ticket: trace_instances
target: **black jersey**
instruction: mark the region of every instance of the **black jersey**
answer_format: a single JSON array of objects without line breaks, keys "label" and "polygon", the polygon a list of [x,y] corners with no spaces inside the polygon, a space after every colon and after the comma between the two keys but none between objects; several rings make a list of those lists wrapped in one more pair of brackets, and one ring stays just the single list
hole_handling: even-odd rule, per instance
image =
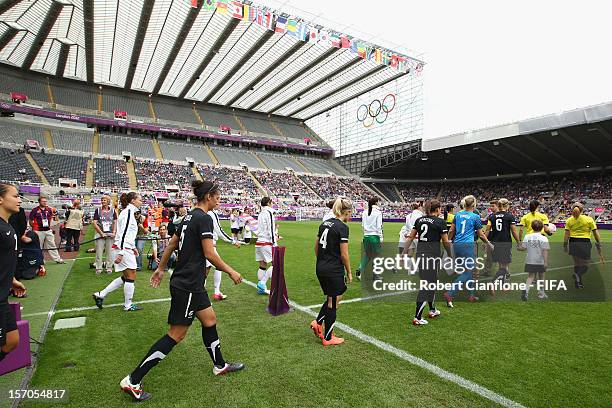
[{"label": "black jersey", "polygon": [[213,239],[213,221],[211,217],[198,207],[190,213],[186,215],[174,234],[179,237],[179,248],[176,266],[170,280],[170,285],[179,289],[195,293],[200,292],[204,292],[204,288],[206,261],[202,246],[202,239]]},{"label": "black jersey", "polygon": [[511,226],[516,224],[516,219],[510,212],[500,211],[492,214],[488,217],[488,222],[491,226],[488,239],[492,242],[512,242],[511,233]]},{"label": "black jersey", "polygon": [[17,235],[12,226],[2,219],[0,217],[0,304],[4,304],[8,302],[8,298],[12,283],[17,263]]},{"label": "black jersey", "polygon": [[344,268],[341,257],[340,246],[341,243],[348,243],[349,239],[349,227],[337,218],[332,218],[322,223],[319,228],[317,236],[318,238],[318,251],[316,269],[317,276],[333,276],[344,275]]},{"label": "black jersey", "polygon": [[417,253],[420,254],[426,254],[434,256],[440,256],[441,254],[440,242],[443,235],[448,233],[448,228],[445,220],[434,216],[423,216],[416,220],[413,229],[417,231],[418,236]]}]

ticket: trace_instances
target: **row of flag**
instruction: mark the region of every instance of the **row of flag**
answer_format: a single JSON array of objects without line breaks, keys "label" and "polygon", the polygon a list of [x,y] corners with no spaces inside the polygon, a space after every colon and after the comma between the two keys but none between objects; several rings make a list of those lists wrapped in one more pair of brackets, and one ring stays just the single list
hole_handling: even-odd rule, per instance
[{"label": "row of flag", "polygon": [[300,40],[328,44],[337,48],[344,48],[364,59],[373,61],[405,72],[412,69],[422,70],[422,63],[391,51],[379,48],[369,43],[347,35],[312,26],[306,22],[299,19],[276,14],[267,8],[244,3],[234,0],[191,0],[191,6],[195,8],[200,7],[204,10],[230,15],[234,18],[253,22],[271,31],[292,36]]}]

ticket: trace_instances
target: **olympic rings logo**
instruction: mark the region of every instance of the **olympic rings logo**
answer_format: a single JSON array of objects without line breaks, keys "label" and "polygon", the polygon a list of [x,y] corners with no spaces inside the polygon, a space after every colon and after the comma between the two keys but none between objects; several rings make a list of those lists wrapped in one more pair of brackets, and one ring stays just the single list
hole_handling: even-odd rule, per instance
[{"label": "olympic rings logo", "polygon": [[373,123],[383,124],[387,119],[390,112],[395,108],[396,102],[396,96],[393,94],[388,94],[383,98],[382,102],[378,99],[373,100],[369,105],[363,104],[357,109],[357,118],[358,122],[362,122],[365,128],[369,128],[375,124]]}]

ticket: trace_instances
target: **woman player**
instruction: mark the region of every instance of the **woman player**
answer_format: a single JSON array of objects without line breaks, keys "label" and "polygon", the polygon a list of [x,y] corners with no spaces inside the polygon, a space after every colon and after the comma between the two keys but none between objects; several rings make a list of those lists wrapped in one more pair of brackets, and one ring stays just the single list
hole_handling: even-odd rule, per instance
[{"label": "woman player", "polygon": [[263,197],[261,201],[261,210],[258,216],[258,237],[256,242],[255,255],[259,266],[257,274],[258,280],[257,288],[259,294],[263,295],[268,293],[266,285],[267,281],[272,275],[273,268],[272,264],[272,248],[277,245],[277,232],[273,208],[270,206],[273,200],[269,197]]},{"label": "woman player", "polygon": [[529,204],[529,212],[522,217],[520,221],[521,228],[519,234],[519,242],[523,242],[524,235],[533,233],[532,225],[532,221],[536,219],[540,220],[544,226],[543,233],[550,235],[552,235],[548,227],[549,221],[547,215],[540,212],[538,210],[540,203],[538,200],[532,200]]},{"label": "woman player", "polygon": [[592,232],[596,245],[600,260],[603,261],[603,257],[600,234],[592,217],[583,214],[584,207],[581,203],[577,202],[572,205],[572,216],[567,219],[565,228],[564,243],[564,250],[570,254],[573,258],[574,264],[574,273],[575,287],[580,289],[584,287],[582,280],[583,275],[588,271],[588,264],[591,258],[592,245],[590,238]]},{"label": "woman player", "polygon": [[138,223],[135,217],[141,213],[139,209],[142,204],[142,198],[137,192],[130,192],[128,193],[122,193],[120,197],[120,202],[123,209],[119,215],[117,233],[113,246],[115,257],[115,271],[122,272],[122,276],[115,279],[104,289],[99,292],[95,292],[92,296],[97,307],[102,309],[105,297],[110,293],[123,285],[124,287],[124,311],[136,311],[142,309],[137,305],[132,303],[135,287],[135,283],[137,264],[136,258],[139,254],[136,244],[136,238],[138,231]]},{"label": "woman player", "polygon": [[[241,244],[237,241],[235,241],[226,234],[220,224],[219,217],[215,211],[216,207],[207,213],[213,221],[213,244],[214,250],[217,254],[216,245],[219,238],[226,242],[234,245],[239,248]],[[214,300],[224,300],[228,297],[220,291],[221,280],[222,276],[222,271],[216,268],[213,275],[214,292],[213,297]],[[213,265],[207,259],[206,266],[206,278],[208,275]]]},{"label": "woman player", "polygon": [[335,323],[338,304],[343,294],[347,289],[344,275],[346,271],[348,284],[352,282],[352,276],[348,249],[349,237],[349,229],[346,224],[350,219],[352,212],[352,204],[348,199],[337,198],[334,204],[333,210],[335,217],[323,222],[319,228],[315,244],[316,266],[316,273],[321,287],[326,298],[316,319],[311,322],[311,328],[316,336],[320,337],[324,346],[343,344],[344,339],[333,335],[333,328]]},{"label": "woman player", "polygon": [[0,183],[0,362],[6,357],[6,355],[15,349],[19,343],[19,334],[16,323],[15,316],[9,306],[8,301],[9,294],[12,288],[14,294],[19,297],[23,297],[26,292],[25,286],[14,278],[17,262],[17,248],[18,242],[16,232],[8,222],[11,215],[16,214],[20,211],[21,200],[17,188],[10,184]]},{"label": "woman player", "polygon": [[170,280],[171,305],[168,317],[169,331],[155,343],[135,370],[121,381],[120,385],[123,391],[131,395],[136,401],[147,400],[151,395],[143,391],[141,382],[144,376],[165,357],[170,353],[174,346],[184,339],[195,317],[201,322],[203,343],[212,358],[214,375],[222,375],[244,369],[243,363],[227,363],[221,354],[220,343],[216,328],[216,316],[204,286],[206,261],[207,259],[219,270],[225,271],[236,285],[242,281],[241,275],[223,261],[215,251],[213,243],[214,226],[212,218],[207,213],[219,205],[221,194],[219,187],[211,181],[197,181],[192,182],[193,192],[197,199],[197,205],[185,218],[170,241],[158,267],[151,277],[151,286],[157,288],[162,281],[166,265],[172,252],[178,248],[178,261]]},{"label": "woman player", "polygon": [[513,237],[519,248],[521,246],[518,233],[516,227],[516,219],[509,211],[510,203],[507,199],[503,198],[496,203],[497,212],[493,212],[489,215],[485,234],[495,247],[490,253],[491,263],[499,263],[499,268],[495,276],[494,280],[500,280],[503,282],[510,277],[508,269],[512,259],[512,239]]},{"label": "woman player", "polygon": [[383,217],[378,205],[380,201],[380,197],[373,197],[368,200],[368,210],[362,214],[363,240],[363,255],[361,259],[360,264],[356,272],[356,276],[358,280],[361,280],[361,274],[366,268],[368,263],[381,252],[381,243],[383,240]]},{"label": "woman player", "polygon": [[[419,218],[415,222],[412,230],[405,243],[404,253],[407,254],[408,250],[412,245],[413,241],[417,239],[416,257],[420,259],[419,278],[430,283],[437,283],[438,266],[438,262],[441,266],[441,253],[440,242],[442,242],[448,253],[451,253],[451,243],[448,238],[448,228],[445,221],[440,216],[441,204],[437,199],[433,199],[425,203],[424,208],[427,215]],[[428,303],[429,309],[428,317],[433,318],[437,317],[441,314],[435,307],[435,290],[428,290],[420,289],[417,296],[416,309],[415,315],[412,322],[413,326],[425,325],[429,322],[421,317],[426,303]]]}]

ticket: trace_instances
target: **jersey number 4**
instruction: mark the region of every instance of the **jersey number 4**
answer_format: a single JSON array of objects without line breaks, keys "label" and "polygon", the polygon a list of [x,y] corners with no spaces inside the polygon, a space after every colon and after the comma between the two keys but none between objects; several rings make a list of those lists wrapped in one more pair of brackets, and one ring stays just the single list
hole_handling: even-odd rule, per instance
[{"label": "jersey number 4", "polygon": [[329,230],[330,229],[326,228],[321,235],[319,240],[319,244],[321,244],[322,248],[325,249],[326,249],[327,245],[327,237]]}]

